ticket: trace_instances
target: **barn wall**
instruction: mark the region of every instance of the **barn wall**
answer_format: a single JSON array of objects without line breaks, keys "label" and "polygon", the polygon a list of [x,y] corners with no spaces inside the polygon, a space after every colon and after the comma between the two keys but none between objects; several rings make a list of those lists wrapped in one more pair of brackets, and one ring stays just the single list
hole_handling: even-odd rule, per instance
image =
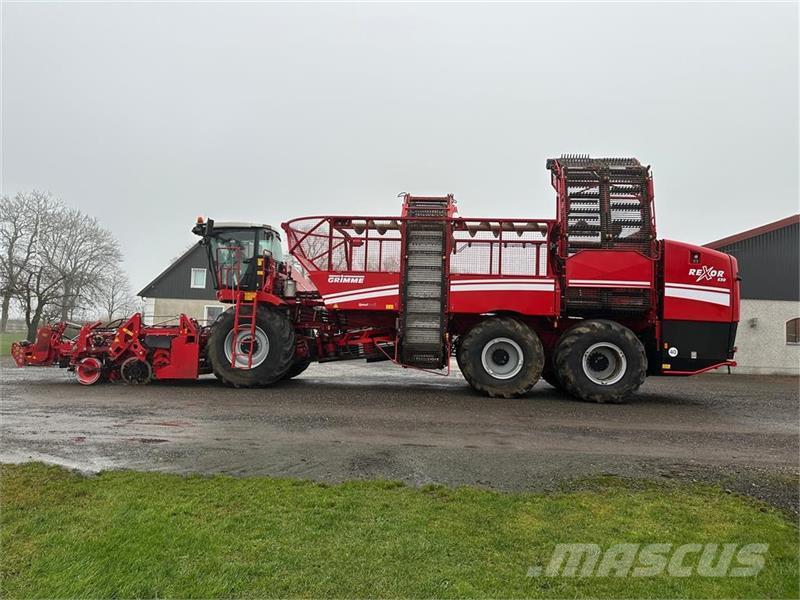
[{"label": "barn wall", "polygon": [[737,258],[741,279],[741,298],[767,300],[800,300],[800,233],[800,224],[795,223],[779,229],[724,246],[716,247],[717,250],[733,255]]}]

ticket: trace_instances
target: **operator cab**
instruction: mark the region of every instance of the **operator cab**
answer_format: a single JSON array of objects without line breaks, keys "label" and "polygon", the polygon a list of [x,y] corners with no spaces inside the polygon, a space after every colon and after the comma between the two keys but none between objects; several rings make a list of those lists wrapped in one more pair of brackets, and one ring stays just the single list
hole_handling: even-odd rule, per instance
[{"label": "operator cab", "polygon": [[238,289],[244,291],[257,291],[263,279],[264,267],[273,262],[276,268],[284,263],[280,234],[269,225],[239,222],[214,222],[211,218],[204,222],[200,218],[192,231],[203,238],[201,243],[207,247],[210,268],[213,274],[215,289]]}]

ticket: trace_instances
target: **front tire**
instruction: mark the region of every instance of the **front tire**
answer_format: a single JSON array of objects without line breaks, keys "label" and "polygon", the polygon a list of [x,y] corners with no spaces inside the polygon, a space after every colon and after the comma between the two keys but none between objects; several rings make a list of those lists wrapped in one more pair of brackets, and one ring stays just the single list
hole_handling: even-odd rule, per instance
[{"label": "front tire", "polygon": [[458,361],[465,379],[473,389],[491,397],[510,398],[521,396],[530,390],[539,379],[544,363],[544,353],[542,345],[536,333],[526,325],[514,319],[506,317],[492,317],[481,322],[474,327],[460,340],[458,352]]},{"label": "front tire", "polygon": [[588,320],[568,330],[558,342],[554,356],[557,379],[568,393],[581,400],[599,403],[623,403],[643,384],[647,370],[647,359],[643,345],[631,330],[613,321],[601,320]]},{"label": "front tire", "polygon": [[299,375],[305,371],[311,363],[312,361],[308,359],[301,359],[294,362],[283,376],[282,379],[286,380],[291,379]]},{"label": "front tire", "polygon": [[[295,333],[289,320],[283,313],[271,307],[261,305],[258,309],[256,321],[255,338],[251,339],[249,325],[240,326],[239,331],[234,333],[234,311],[225,312],[214,324],[208,342],[207,356],[216,377],[225,383],[237,387],[260,387],[267,386],[283,378],[292,365],[295,351]],[[252,365],[248,368],[247,350],[250,344],[255,344],[252,354]],[[237,367],[232,366],[234,356],[232,350],[235,344],[239,346],[235,356]]]}]

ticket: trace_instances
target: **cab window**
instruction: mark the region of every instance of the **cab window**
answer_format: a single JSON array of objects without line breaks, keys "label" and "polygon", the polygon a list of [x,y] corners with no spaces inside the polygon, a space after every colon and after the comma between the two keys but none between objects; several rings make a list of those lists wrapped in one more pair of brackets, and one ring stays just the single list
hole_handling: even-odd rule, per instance
[{"label": "cab window", "polygon": [[266,231],[262,231],[259,241],[259,256],[266,252],[270,253],[274,260],[278,262],[283,262],[283,255],[281,242],[278,236],[272,232]]}]

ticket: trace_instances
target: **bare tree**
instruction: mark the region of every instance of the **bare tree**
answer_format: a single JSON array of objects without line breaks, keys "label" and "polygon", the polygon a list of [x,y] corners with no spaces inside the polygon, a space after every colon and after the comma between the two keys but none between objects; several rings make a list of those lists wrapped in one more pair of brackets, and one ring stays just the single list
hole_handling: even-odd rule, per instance
[{"label": "bare tree", "polygon": [[109,321],[126,316],[135,310],[137,302],[131,291],[131,287],[127,274],[119,268],[114,268],[109,275],[105,276],[102,280],[98,296],[99,306],[103,312],[103,316]]},{"label": "bare tree", "polygon": [[56,273],[38,260],[34,260],[20,278],[15,291],[15,297],[21,306],[26,323],[28,340],[34,341],[39,324],[43,319],[47,320],[55,313],[54,308],[61,294],[61,280]]},{"label": "bare tree", "polygon": [[67,208],[48,194],[34,191],[0,199],[0,280],[2,284],[2,312],[0,324],[5,329],[13,301],[17,304],[25,318],[29,339],[34,339],[39,325],[46,320],[69,320],[98,305],[98,297],[111,287],[112,309],[122,310],[122,303],[130,300],[129,284],[109,275],[120,271],[121,252],[113,235],[95,220],[76,209]]},{"label": "bare tree", "polygon": [[29,193],[20,192],[12,198],[5,196],[0,199],[0,283],[2,281],[0,319],[0,332],[6,332],[12,298],[22,291],[22,287],[30,284],[32,280],[31,272],[39,255],[39,242],[42,225],[60,205],[47,194],[35,190]]},{"label": "bare tree", "polygon": [[349,246],[338,231],[329,237],[329,225],[326,223],[319,227],[315,227],[317,223],[313,222],[309,224],[303,224],[296,226],[301,236],[308,231],[312,230],[299,244],[299,249],[306,261],[326,271],[330,265],[332,270],[347,270]]},{"label": "bare tree", "polygon": [[71,319],[76,311],[94,303],[93,297],[100,293],[104,274],[116,269],[121,259],[121,253],[117,242],[109,231],[105,229],[93,218],[76,209],[68,208],[59,211],[57,223],[43,230],[42,246],[47,248],[45,259],[48,268],[55,272],[61,281],[61,295],[59,299],[61,320]]}]

